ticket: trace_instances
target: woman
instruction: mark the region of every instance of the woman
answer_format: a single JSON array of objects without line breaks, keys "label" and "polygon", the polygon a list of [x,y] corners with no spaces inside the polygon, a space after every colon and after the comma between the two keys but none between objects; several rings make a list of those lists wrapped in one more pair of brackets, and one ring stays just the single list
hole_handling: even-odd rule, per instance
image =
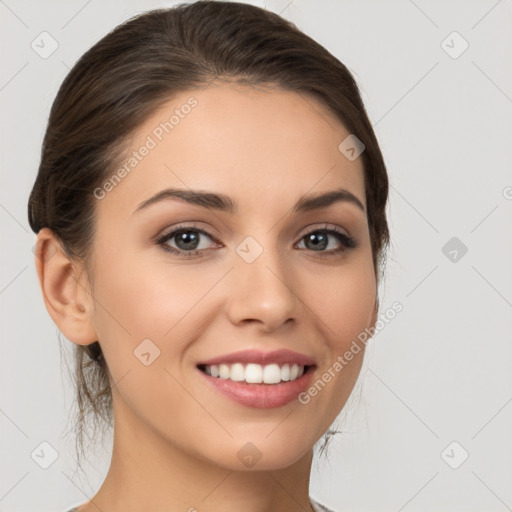
[{"label": "woman", "polygon": [[364,343],[353,344],[376,323],[379,305],[377,292],[389,239],[385,210],[389,185],[385,165],[354,79],[342,63],[291,24],[270,12],[247,4],[202,1],[144,13],[119,26],[84,54],[63,82],[52,107],[44,140],[39,172],[29,200],[29,223],[38,236],[36,265],[46,309],[67,339],[75,344],[78,416],[77,435],[81,445],[89,411],[95,425],[113,425],[114,441],[110,470],[96,495],[72,511],[86,512],[246,510],[250,512],[321,511],[330,510],[309,496],[309,481],[314,447],[340,413],[353,389],[364,358]]}]

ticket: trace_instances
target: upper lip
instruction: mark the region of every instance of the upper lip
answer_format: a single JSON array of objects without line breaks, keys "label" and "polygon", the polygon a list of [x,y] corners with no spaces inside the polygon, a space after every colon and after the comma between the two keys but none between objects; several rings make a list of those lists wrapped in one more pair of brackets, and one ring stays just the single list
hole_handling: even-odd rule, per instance
[{"label": "upper lip", "polygon": [[281,364],[295,364],[305,366],[315,365],[315,361],[312,357],[287,349],[281,349],[269,352],[264,352],[257,350],[243,350],[223,355],[198,363],[199,364],[211,366],[226,363],[230,364],[237,363],[255,363],[263,366],[274,363]]}]

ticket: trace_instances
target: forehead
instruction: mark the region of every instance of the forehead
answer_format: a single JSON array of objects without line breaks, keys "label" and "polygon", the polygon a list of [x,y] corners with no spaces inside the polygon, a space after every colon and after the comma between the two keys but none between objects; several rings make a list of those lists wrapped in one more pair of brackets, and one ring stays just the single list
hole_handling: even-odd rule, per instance
[{"label": "forehead", "polygon": [[269,89],[255,88],[243,85],[223,84],[181,92],[164,104],[137,129],[131,138],[129,149],[119,167],[124,167],[123,179],[111,189],[103,203],[115,202],[133,211],[142,200],[166,187],[175,187],[208,190],[234,196],[242,206],[244,201],[258,203],[258,208],[284,198],[343,187],[356,194],[365,206],[363,165],[361,157],[351,162],[339,151],[338,146],[350,134],[328,108],[311,96],[275,88]]}]

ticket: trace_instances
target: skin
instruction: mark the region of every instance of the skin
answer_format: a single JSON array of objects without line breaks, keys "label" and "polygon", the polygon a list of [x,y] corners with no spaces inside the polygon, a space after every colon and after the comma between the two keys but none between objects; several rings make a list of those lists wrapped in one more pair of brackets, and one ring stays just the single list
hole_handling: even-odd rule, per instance
[{"label": "skin", "polygon": [[[339,414],[355,385],[363,360],[364,348],[306,406],[296,401],[275,409],[257,409],[235,403],[210,388],[194,366],[202,360],[243,349],[271,350],[286,348],[312,356],[316,360],[315,381],[343,354],[361,331],[374,325],[378,314],[377,292],[366,213],[350,202],[340,202],[323,209],[292,215],[291,208],[303,194],[315,194],[343,187],[357,196],[366,209],[362,158],[350,162],[337,148],[350,132],[316,99],[278,89],[266,90],[220,82],[205,89],[180,93],[141,126],[131,141],[131,151],[140,147],[154,128],[192,95],[199,103],[106,197],[96,202],[96,231],[90,262],[93,273],[88,275],[81,262],[68,260],[49,229],[40,230],[36,264],[45,304],[60,331],[72,342],[83,346],[99,340],[109,368],[113,395],[115,427],[113,453],[108,475],[96,495],[79,508],[80,512],[244,510],[248,512],[310,511],[309,484],[313,447]],[[235,215],[203,208],[177,200],[161,201],[134,215],[138,204],[168,186],[227,194],[239,203],[240,211]],[[165,252],[153,239],[182,223],[194,223],[213,237],[201,235],[202,256],[182,257]],[[326,222],[355,238],[358,246],[322,260],[318,255],[342,247],[336,236],[329,235],[329,247],[318,250],[304,238],[311,228],[324,229]],[[263,253],[249,265],[235,250],[248,235],[261,245]],[[146,367],[133,352],[147,337],[160,349],[160,356]],[[253,468],[246,467],[236,454],[249,441],[263,454]],[[175,248],[185,247],[175,238],[166,243]],[[54,255],[44,260],[48,250]]]}]

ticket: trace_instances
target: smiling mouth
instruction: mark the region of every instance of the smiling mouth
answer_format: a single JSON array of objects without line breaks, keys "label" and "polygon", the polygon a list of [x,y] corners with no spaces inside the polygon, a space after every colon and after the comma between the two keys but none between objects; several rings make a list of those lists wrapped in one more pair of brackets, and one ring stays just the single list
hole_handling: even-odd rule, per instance
[{"label": "smiling mouth", "polygon": [[225,380],[250,384],[277,384],[294,381],[312,369],[316,365],[282,364],[273,363],[271,364],[263,365],[252,363],[235,363],[231,364],[222,364],[212,365],[200,364],[196,367],[207,375],[221,380]]}]

